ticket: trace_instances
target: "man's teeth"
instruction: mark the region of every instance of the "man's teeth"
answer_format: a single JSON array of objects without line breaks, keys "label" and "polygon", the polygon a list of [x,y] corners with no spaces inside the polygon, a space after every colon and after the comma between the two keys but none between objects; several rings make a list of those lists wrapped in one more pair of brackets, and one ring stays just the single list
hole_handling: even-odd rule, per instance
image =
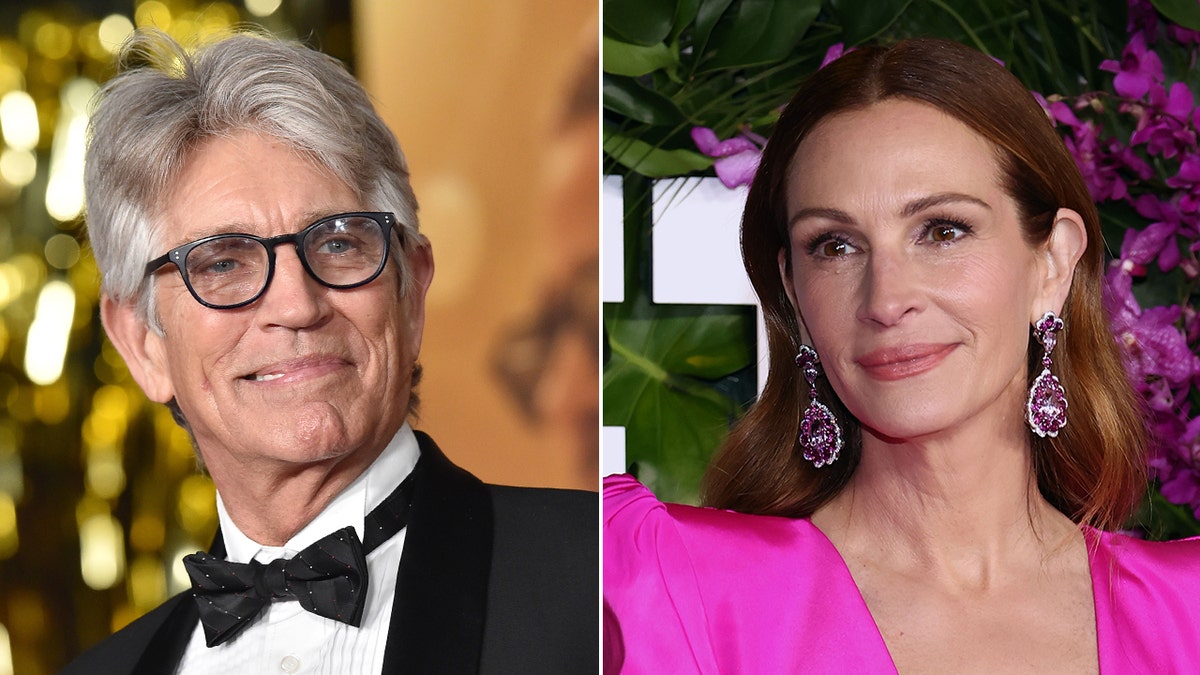
[{"label": "man's teeth", "polygon": [[283,377],[283,373],[270,373],[266,374],[258,374],[254,375],[252,379],[260,382],[274,380]]}]

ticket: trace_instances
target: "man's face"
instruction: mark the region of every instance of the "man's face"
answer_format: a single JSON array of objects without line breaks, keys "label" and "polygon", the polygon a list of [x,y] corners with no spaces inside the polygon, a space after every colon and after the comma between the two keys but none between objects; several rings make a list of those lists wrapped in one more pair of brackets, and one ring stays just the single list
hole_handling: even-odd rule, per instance
[{"label": "man's face", "polygon": [[[156,304],[164,335],[160,336],[142,326],[131,339],[119,337],[130,325],[133,308],[106,302],[105,322],[147,396],[161,403],[176,398],[212,476],[258,466],[294,467],[352,459],[369,463],[400,427],[407,413],[413,367],[419,351],[424,319],[424,296],[433,272],[428,247],[408,240],[402,254],[409,258],[413,277],[407,297],[401,297],[397,265],[392,260],[379,277],[364,286],[346,290],[327,289],[305,273],[292,244],[277,246],[275,274],[263,296],[238,310],[215,310],[202,306],[189,293],[174,265],[165,266],[156,276]],[[236,232],[266,237],[296,232],[324,216],[367,209],[351,188],[282,144],[248,131],[207,141],[194,151],[176,184],[159,224],[163,251],[212,234]]]}]

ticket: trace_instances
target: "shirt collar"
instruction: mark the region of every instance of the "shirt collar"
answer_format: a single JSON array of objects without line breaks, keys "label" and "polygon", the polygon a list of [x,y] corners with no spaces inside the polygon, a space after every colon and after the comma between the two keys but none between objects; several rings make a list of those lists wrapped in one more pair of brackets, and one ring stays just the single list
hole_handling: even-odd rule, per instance
[{"label": "shirt collar", "polygon": [[268,562],[280,557],[289,558],[319,539],[346,526],[353,526],[361,540],[363,533],[365,516],[386,498],[412,470],[419,456],[418,444],[410,425],[406,422],[376,459],[366,470],[344,489],[314,518],[281,547],[264,546],[247,537],[231,519],[218,492],[216,499],[218,517],[228,561],[244,563],[256,558],[261,562]]}]

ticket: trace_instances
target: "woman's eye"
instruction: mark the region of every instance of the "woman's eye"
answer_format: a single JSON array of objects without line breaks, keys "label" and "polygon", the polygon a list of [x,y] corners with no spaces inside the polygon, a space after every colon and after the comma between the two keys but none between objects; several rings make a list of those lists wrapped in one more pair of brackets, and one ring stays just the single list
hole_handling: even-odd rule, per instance
[{"label": "woman's eye", "polygon": [[961,237],[970,230],[966,225],[943,222],[937,222],[929,225],[926,230],[926,235],[927,239],[936,243],[944,243],[953,241]]},{"label": "woman's eye", "polygon": [[824,242],[820,247],[820,254],[826,257],[838,257],[846,254],[848,248],[845,242],[834,240]]},{"label": "woman's eye", "polygon": [[810,255],[820,258],[839,258],[849,255],[855,251],[854,247],[847,241],[841,237],[833,236],[828,236],[819,238],[808,246]]}]

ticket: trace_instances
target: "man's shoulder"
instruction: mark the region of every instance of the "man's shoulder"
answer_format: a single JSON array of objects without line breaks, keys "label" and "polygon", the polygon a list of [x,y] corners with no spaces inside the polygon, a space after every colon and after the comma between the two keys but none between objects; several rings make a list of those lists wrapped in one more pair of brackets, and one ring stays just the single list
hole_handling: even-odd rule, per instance
[{"label": "man's shoulder", "polygon": [[162,626],[181,604],[191,598],[190,593],[184,592],[170,598],[156,608],[90,648],[68,665],[60,675],[85,675],[124,674],[132,672]]},{"label": "man's shoulder", "polygon": [[487,608],[489,618],[483,653],[488,672],[595,672],[598,661],[599,595],[599,497],[597,493],[574,490],[488,486],[493,505],[494,527],[493,554]]},{"label": "man's shoulder", "polygon": [[590,491],[556,488],[521,487],[487,484],[496,508],[509,510],[527,517],[561,519],[566,520],[591,517],[593,526],[599,509],[599,493]]},{"label": "man's shoulder", "polygon": [[598,541],[599,493],[577,490],[487,485],[492,497],[497,538],[515,536],[521,539],[538,539],[565,544],[573,542],[595,551]]}]

